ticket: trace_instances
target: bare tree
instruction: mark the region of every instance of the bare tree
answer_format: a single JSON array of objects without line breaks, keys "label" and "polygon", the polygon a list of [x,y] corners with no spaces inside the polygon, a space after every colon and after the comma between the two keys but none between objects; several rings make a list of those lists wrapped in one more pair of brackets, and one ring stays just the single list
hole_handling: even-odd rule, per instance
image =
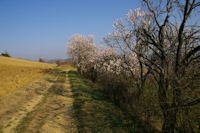
[{"label": "bare tree", "polygon": [[[143,0],[144,5],[147,7],[145,12],[137,8],[134,12],[130,11],[127,15],[128,25],[126,25],[120,20],[114,23],[115,32],[114,32],[104,39],[107,44],[118,49],[125,56],[130,52],[136,54],[140,65],[140,77],[137,81],[139,95],[143,90],[146,77],[150,72],[158,86],[158,94],[160,107],[162,111],[164,119],[162,130],[167,133],[173,133],[175,129],[177,118],[177,112],[181,109],[193,106],[200,103],[200,98],[195,89],[199,89],[199,84],[198,84],[200,76],[199,69],[200,71],[200,47],[199,43],[200,39],[200,28],[199,23],[194,23],[189,20],[200,5],[200,2],[195,0],[188,0],[184,1],[178,0]],[[149,71],[144,72],[146,67]],[[193,84],[197,82],[197,86]],[[134,74],[133,77],[136,79]]]},{"label": "bare tree", "polygon": [[[164,121],[162,129],[163,133],[173,133],[175,129],[176,123],[176,116],[180,108],[192,106],[200,103],[200,97],[197,95],[195,95],[195,89],[190,87],[191,83],[190,79],[192,79],[196,75],[196,80],[199,80],[199,67],[200,47],[199,43],[200,37],[200,32],[199,25],[192,24],[192,22],[187,22],[196,8],[199,7],[200,3],[195,0],[188,0],[184,1],[174,0],[165,0],[167,1],[159,0],[160,1],[143,0],[144,4],[147,8],[147,12],[151,15],[150,23],[149,27],[145,27],[141,25],[137,30],[139,40],[141,41],[140,46],[141,44],[146,51],[142,53],[138,53],[145,61],[146,67],[153,72],[154,79],[157,81],[158,87],[158,93],[160,106],[163,113]],[[189,92],[193,92],[194,95],[191,98]],[[181,17],[179,19],[176,17],[178,14],[178,12]]]}]

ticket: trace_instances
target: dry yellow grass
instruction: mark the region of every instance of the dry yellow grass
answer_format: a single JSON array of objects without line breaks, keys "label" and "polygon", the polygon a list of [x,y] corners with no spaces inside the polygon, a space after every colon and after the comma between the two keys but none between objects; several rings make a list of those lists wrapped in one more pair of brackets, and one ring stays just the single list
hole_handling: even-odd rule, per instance
[{"label": "dry yellow grass", "polygon": [[41,63],[36,61],[22,60],[24,59],[9,58],[0,56],[0,96],[4,96],[9,94],[13,92],[23,86],[38,78],[44,74],[43,70],[53,68],[57,65],[55,65],[45,63]]}]

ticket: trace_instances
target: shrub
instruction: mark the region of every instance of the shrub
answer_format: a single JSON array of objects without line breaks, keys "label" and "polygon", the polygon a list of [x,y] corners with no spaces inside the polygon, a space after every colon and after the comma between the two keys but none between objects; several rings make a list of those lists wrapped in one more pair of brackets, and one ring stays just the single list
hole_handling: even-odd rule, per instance
[{"label": "shrub", "polygon": [[41,58],[39,58],[39,62],[46,62]]},{"label": "shrub", "polygon": [[2,53],[1,52],[1,56],[7,57],[11,57],[9,53],[7,51]]}]

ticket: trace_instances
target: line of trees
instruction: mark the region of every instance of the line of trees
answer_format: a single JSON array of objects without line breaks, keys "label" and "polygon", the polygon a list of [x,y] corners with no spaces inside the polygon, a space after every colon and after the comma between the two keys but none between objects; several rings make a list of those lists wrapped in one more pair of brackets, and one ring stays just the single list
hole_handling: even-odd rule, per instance
[{"label": "line of trees", "polygon": [[85,36],[78,34],[73,35],[69,40],[68,45],[68,54],[71,55],[80,74],[103,86],[105,90],[116,104],[131,111],[141,119],[150,125],[157,120],[162,123],[162,132],[166,133],[181,132],[195,132],[200,131],[200,93],[200,87],[199,83],[200,79],[200,26],[198,22],[189,21],[195,14],[198,15],[199,11],[200,2],[195,0],[187,0],[183,1],[179,0],[143,0],[144,10],[138,9],[129,11],[125,20],[118,20],[113,25],[115,31],[104,38],[106,46],[102,47],[97,47],[92,36],[85,37]]}]

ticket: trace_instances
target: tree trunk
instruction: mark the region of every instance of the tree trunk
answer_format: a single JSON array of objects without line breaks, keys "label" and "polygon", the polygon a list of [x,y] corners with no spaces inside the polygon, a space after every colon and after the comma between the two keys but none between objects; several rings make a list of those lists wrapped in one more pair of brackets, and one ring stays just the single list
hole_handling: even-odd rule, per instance
[{"label": "tree trunk", "polygon": [[79,66],[77,69],[79,74],[81,74],[81,70]]},{"label": "tree trunk", "polygon": [[161,109],[163,113],[164,118],[164,122],[162,128],[162,132],[165,133],[174,133],[175,128],[176,120],[177,109],[173,108],[171,108],[171,105],[167,96],[168,85],[168,81],[167,80],[162,73],[161,75],[160,73],[160,78],[158,83],[159,85],[159,89],[158,93],[160,105]]},{"label": "tree trunk", "polygon": [[164,116],[164,122],[162,128],[162,132],[165,133],[174,133],[176,121],[176,115],[177,111],[175,110],[169,110],[171,111],[167,111],[163,112]]}]

